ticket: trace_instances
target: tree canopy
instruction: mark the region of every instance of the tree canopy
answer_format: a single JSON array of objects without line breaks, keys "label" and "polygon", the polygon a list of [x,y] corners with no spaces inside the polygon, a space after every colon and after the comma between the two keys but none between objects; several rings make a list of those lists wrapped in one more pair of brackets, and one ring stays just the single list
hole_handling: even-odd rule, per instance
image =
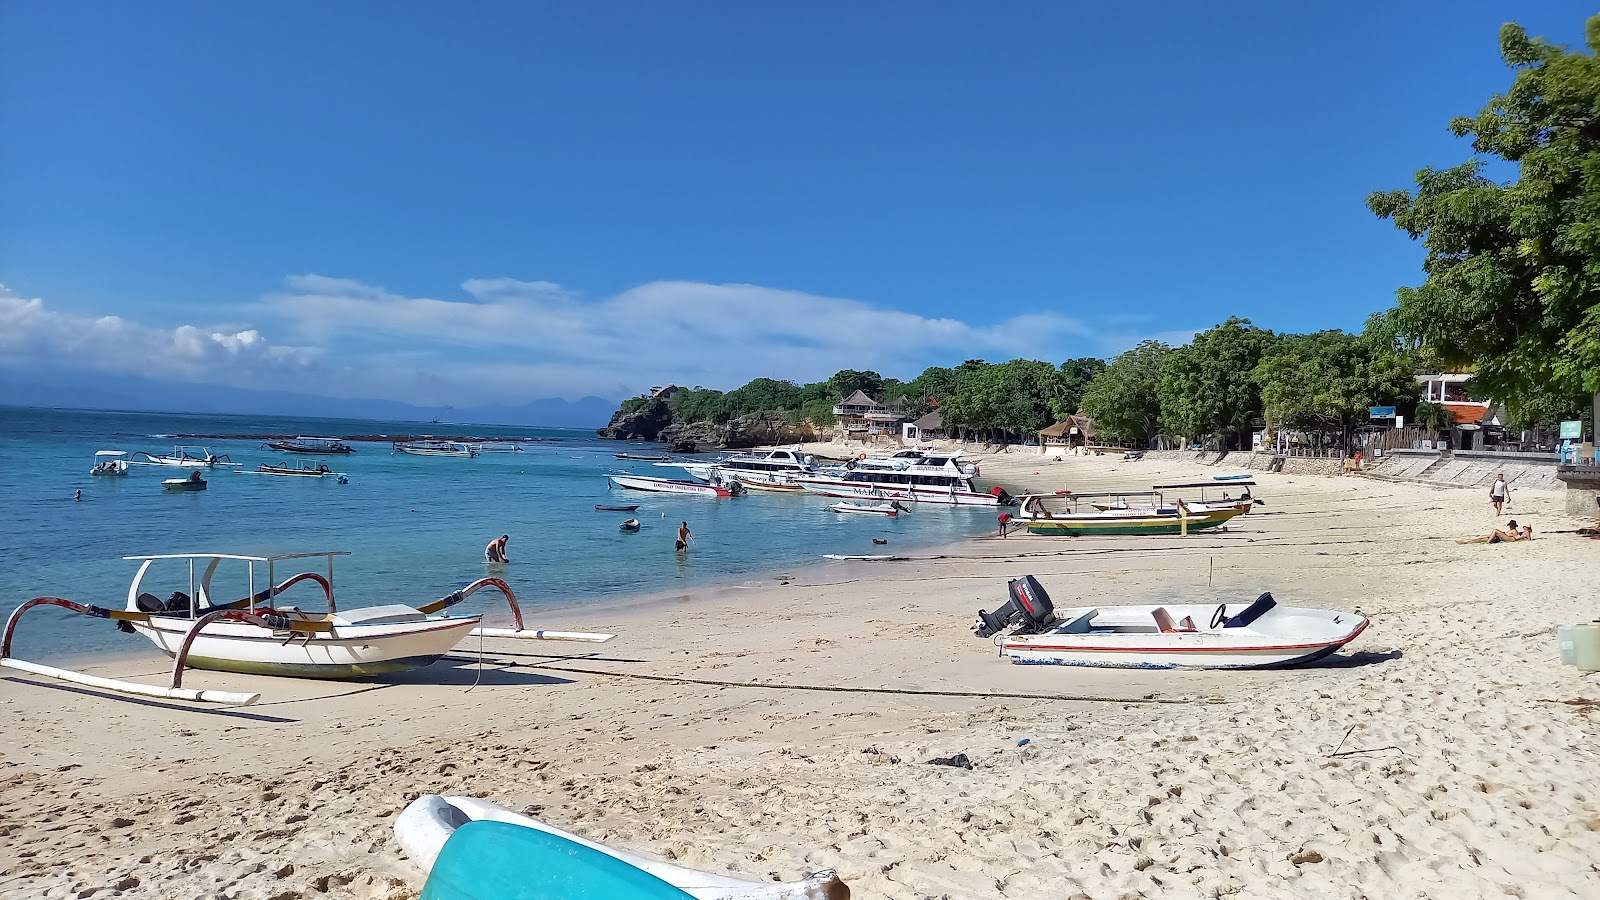
[{"label": "tree canopy", "polygon": [[1396,331],[1420,342],[1431,357],[1447,367],[1472,370],[1479,389],[1515,408],[1583,408],[1583,394],[1600,391],[1600,58],[1600,15],[1586,22],[1587,55],[1531,37],[1516,23],[1501,27],[1500,54],[1516,73],[1507,92],[1494,95],[1477,115],[1452,119],[1449,129],[1460,138],[1470,136],[1475,152],[1517,164],[1518,178],[1506,185],[1485,178],[1483,160],[1472,160],[1446,170],[1423,169],[1415,175],[1415,191],[1374,192],[1367,198],[1368,208],[1426,246],[1423,284],[1399,289],[1391,315]]},{"label": "tree canopy", "polygon": [[1161,406],[1158,394],[1164,360],[1173,350],[1163,342],[1152,340],[1143,342],[1118,356],[1090,383],[1082,399],[1083,410],[1094,421],[1099,433],[1121,439],[1148,442],[1160,433]]},{"label": "tree canopy", "polygon": [[1230,316],[1225,322],[1195,335],[1190,344],[1174,350],[1164,358],[1157,391],[1163,428],[1169,433],[1197,437],[1238,437],[1240,446],[1249,447],[1247,434],[1262,418],[1262,396],[1252,376],[1264,353],[1275,345],[1273,332],[1253,327],[1249,320]]}]

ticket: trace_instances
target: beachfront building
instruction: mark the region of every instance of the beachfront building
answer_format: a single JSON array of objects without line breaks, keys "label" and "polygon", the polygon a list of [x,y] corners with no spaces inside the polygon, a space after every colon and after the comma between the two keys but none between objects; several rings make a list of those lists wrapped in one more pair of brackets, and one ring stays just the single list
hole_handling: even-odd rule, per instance
[{"label": "beachfront building", "polygon": [[899,434],[898,424],[909,419],[903,413],[875,400],[860,390],[856,390],[833,407],[836,438],[847,440],[874,440],[885,435],[893,437]]},{"label": "beachfront building", "polygon": [[1420,400],[1440,406],[1448,413],[1449,447],[1460,450],[1479,450],[1502,443],[1504,439],[1503,410],[1489,402],[1470,399],[1465,384],[1471,377],[1470,373],[1436,373],[1415,376],[1419,386]]},{"label": "beachfront building", "polygon": [[941,413],[937,408],[912,422],[906,423],[902,426],[902,439],[909,442],[925,442],[945,439],[947,435]]},{"label": "beachfront building", "polygon": [[1038,436],[1041,453],[1046,455],[1068,451],[1074,448],[1087,446],[1094,437],[1094,427],[1089,418],[1080,412],[1039,431]]}]

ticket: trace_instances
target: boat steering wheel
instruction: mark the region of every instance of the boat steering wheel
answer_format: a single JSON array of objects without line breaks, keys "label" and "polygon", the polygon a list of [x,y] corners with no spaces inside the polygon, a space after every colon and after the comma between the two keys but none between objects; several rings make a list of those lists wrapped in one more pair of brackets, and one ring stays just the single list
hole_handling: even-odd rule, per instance
[{"label": "boat steering wheel", "polygon": [[1222,625],[1225,621],[1227,617],[1226,610],[1226,602],[1218,606],[1212,617],[1210,624],[1210,628],[1215,629]]}]

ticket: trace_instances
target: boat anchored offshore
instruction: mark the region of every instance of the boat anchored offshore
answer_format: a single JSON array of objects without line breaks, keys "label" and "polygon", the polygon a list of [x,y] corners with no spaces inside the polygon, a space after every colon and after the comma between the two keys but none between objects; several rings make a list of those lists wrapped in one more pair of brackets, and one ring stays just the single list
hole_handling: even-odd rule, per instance
[{"label": "boat anchored offshore", "polygon": [[961,464],[959,451],[950,453],[925,453],[912,450],[912,455],[859,460],[831,470],[796,476],[794,480],[812,494],[830,497],[910,501],[951,505],[988,506],[1008,505],[1015,502],[999,485],[980,493],[974,486],[974,480],[979,473],[978,466]]},{"label": "boat anchored offshore", "polygon": [[301,436],[268,442],[264,445],[271,449],[292,453],[300,453],[322,455],[337,455],[354,453],[355,449],[338,438]]},{"label": "boat anchored offshore", "polygon": [[980,611],[973,627],[976,636],[995,639],[1002,654],[1014,663],[1127,668],[1252,668],[1297,665],[1324,658],[1355,639],[1370,623],[1363,614],[1280,606],[1269,592],[1248,603],[1209,605],[1139,605],[1055,610],[1042,585],[1031,575],[1008,582],[1009,601],[992,613]]},{"label": "boat anchored offshore", "polygon": [[225,455],[219,456],[214,454],[207,448],[201,448],[177,446],[170,455],[151,454],[144,451],[134,452],[129,463],[140,465],[154,465],[174,467],[210,467],[220,465],[236,465]]},{"label": "boat anchored offshore", "polygon": [[128,453],[126,451],[100,450],[95,453],[95,464],[89,473],[94,476],[126,476],[129,471]]},{"label": "boat anchored offshore", "polygon": [[735,481],[728,486],[691,481],[619,474],[611,474],[606,476],[613,486],[645,491],[685,494],[721,498],[732,497],[742,492],[742,487]]},{"label": "boat anchored offshore", "polygon": [[478,456],[480,451],[465,443],[445,441],[402,441],[393,443],[392,448],[395,452],[421,456],[470,458]]},{"label": "boat anchored offshore", "polygon": [[901,511],[909,511],[897,501],[893,502],[873,505],[859,504],[844,502],[831,505],[829,509],[836,513],[871,514],[893,517],[897,516]]},{"label": "boat anchored offshore", "polygon": [[581,837],[483,799],[428,794],[414,800],[395,818],[395,836],[408,857],[428,875],[422,900],[576,900],[582,898],[617,900],[848,900],[851,892],[832,869],[811,873],[799,881],[782,883],[711,873],[616,849]]},{"label": "boat anchored offshore", "polygon": [[770,490],[804,490],[793,481],[800,475],[816,474],[817,470],[809,457],[803,456],[797,449],[775,449],[762,452],[739,453],[719,460],[709,461],[701,460],[690,462],[658,462],[658,466],[680,467],[692,477],[702,481],[725,481],[730,477],[737,478],[748,486]]},{"label": "boat anchored offshore", "polygon": [[175,478],[162,480],[162,484],[165,491],[179,493],[205,491],[208,487],[208,483],[202,476],[200,470],[195,470],[186,478]]},{"label": "boat anchored offshore", "polygon": [[[398,604],[339,610],[333,588],[333,560],[348,552],[332,551],[266,556],[211,553],[166,554],[124,557],[141,563],[128,590],[125,609],[109,609],[51,596],[30,599],[12,613],[0,642],[0,666],[123,693],[196,701],[252,704],[260,694],[187,689],[181,684],[186,667],[260,675],[339,679],[386,675],[432,664],[467,636],[605,642],[615,635],[526,629],[511,587],[498,578],[484,578],[438,600],[412,607]],[[12,643],[20,617],[37,606],[54,606],[95,618],[116,620],[119,630],[143,635],[175,661],[170,688],[98,677],[13,658]],[[480,615],[439,615],[486,586],[500,590],[511,609],[514,628],[482,627]],[[157,562],[181,563],[188,591],[176,590],[165,601],[144,589],[147,577]],[[213,592],[214,577],[223,562],[241,563],[247,597],[220,603]],[[315,613],[281,603],[283,592],[304,580],[321,586],[328,611]],[[326,560],[326,574],[308,570],[277,582],[277,565],[302,560]],[[259,577],[264,576],[266,588],[258,590]]]},{"label": "boat anchored offshore", "polygon": [[283,477],[334,478],[341,483],[347,483],[348,480],[344,473],[334,472],[322,460],[308,461],[298,461],[295,465],[262,463],[252,472],[243,472],[239,474],[256,474]]}]

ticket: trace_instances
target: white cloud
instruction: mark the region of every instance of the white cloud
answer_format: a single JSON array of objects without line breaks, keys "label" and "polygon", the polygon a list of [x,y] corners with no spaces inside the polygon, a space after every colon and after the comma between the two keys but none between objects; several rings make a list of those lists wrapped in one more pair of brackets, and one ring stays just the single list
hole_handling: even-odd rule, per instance
[{"label": "white cloud", "polygon": [[[1137,342],[1134,336],[1107,338],[1074,318],[1049,312],[1022,314],[984,325],[876,307],[863,302],[745,284],[653,282],[604,298],[586,298],[550,282],[498,278],[465,280],[456,299],[410,297],[358,281],[308,274],[286,278],[287,290],[268,295],[254,309],[260,321],[208,327],[187,324],[167,329],[107,315],[99,318],[49,309],[42,300],[21,298],[0,285],[0,366],[21,367],[35,364],[180,381],[464,407],[548,397],[622,397],[667,382],[729,389],[761,375],[803,381],[823,379],[842,368],[868,368],[907,379],[929,365],[953,365],[966,358],[1057,360],[1118,350]],[[997,303],[973,305],[991,312]]]},{"label": "white cloud", "polygon": [[261,378],[303,373],[314,362],[315,354],[307,348],[269,344],[257,330],[223,331],[184,325],[169,329],[154,328],[113,316],[94,317],[50,310],[40,298],[26,299],[0,284],[0,353],[10,365],[49,364],[100,372],[138,374],[168,380],[205,381],[242,386],[257,384]]},{"label": "white cloud", "polygon": [[842,368],[870,368],[907,378],[929,365],[979,357],[997,360],[1029,355],[1053,359],[1089,330],[1075,319],[1051,313],[1020,315],[989,326],[874,307],[861,302],[752,285],[656,281],[604,299],[584,299],[552,283],[478,278],[463,283],[464,299],[409,298],[357,282],[300,275],[288,281],[292,291],[269,298],[268,307],[294,321],[303,334],[322,341],[342,337],[404,345],[419,344],[489,352],[492,358],[463,358],[451,364],[484,384],[539,382],[564,395],[630,393],[653,383],[678,382],[730,388],[761,375],[805,381],[823,378]]}]

